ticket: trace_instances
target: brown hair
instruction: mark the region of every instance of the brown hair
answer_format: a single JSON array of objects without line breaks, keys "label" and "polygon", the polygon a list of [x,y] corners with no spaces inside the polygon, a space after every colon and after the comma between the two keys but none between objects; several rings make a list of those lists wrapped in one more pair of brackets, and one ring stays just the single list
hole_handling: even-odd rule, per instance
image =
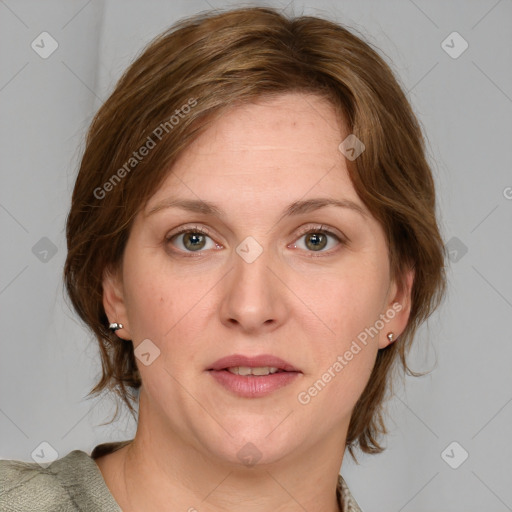
[{"label": "brown hair", "polygon": [[[329,100],[351,132],[365,144],[366,150],[353,162],[348,162],[350,177],[360,198],[383,227],[387,238],[392,276],[402,285],[405,271],[413,267],[415,274],[409,323],[398,340],[378,352],[373,372],[353,411],[347,437],[347,446],[354,459],[353,447],[357,442],[364,453],[383,452],[377,436],[387,433],[383,418],[386,389],[391,389],[392,368],[398,359],[409,375],[419,375],[408,368],[406,358],[417,328],[439,306],[445,290],[444,250],[436,219],[434,182],[425,154],[425,144],[419,124],[391,69],[370,45],[337,23],[309,16],[290,19],[271,8],[244,8],[223,12],[205,13],[183,20],[156,38],[124,73],[111,95],[98,111],[90,127],[73,194],[67,225],[68,253],[64,271],[65,283],[74,308],[99,340],[103,376],[89,394],[97,394],[105,389],[115,392],[134,414],[132,391],[138,390],[141,384],[131,342],[122,342],[110,332],[102,301],[102,279],[106,269],[115,269],[120,263],[133,219],[162,182],[177,157],[201,131],[229,108],[258,98],[296,91],[317,94]],[[150,149],[139,159],[143,146]]]}]

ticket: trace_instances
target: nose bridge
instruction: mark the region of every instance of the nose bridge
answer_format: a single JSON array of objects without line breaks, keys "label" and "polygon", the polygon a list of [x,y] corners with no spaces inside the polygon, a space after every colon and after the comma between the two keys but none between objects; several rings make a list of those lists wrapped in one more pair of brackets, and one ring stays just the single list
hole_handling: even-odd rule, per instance
[{"label": "nose bridge", "polygon": [[278,288],[280,284],[270,269],[276,265],[271,251],[265,248],[252,237],[248,237],[237,246],[233,259],[234,268],[230,275],[223,299],[223,306],[221,312],[223,321],[239,324],[244,329],[253,331],[265,325],[280,323],[284,310],[284,298],[280,296],[281,292]]}]

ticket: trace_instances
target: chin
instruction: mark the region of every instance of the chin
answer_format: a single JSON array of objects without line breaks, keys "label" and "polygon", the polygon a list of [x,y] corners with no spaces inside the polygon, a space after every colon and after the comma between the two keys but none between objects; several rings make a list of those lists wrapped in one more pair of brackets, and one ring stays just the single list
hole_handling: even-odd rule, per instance
[{"label": "chin", "polygon": [[293,453],[296,454],[300,444],[296,441],[292,442],[290,438],[290,432],[283,431],[284,436],[274,435],[275,432],[269,435],[273,428],[267,428],[255,429],[253,425],[246,425],[246,429],[236,431],[227,429],[232,434],[232,438],[223,431],[218,443],[212,443],[212,436],[207,436],[207,446],[204,447],[210,450],[213,456],[226,462],[241,467],[250,467],[259,466],[277,463],[288,455]]}]

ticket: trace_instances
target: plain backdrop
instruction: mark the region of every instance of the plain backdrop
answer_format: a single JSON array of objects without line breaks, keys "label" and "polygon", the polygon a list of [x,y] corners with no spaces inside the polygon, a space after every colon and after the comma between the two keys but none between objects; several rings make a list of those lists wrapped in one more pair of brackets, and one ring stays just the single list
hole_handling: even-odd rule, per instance
[{"label": "plain backdrop", "polygon": [[[128,413],[110,426],[99,425],[109,418],[115,404],[109,396],[86,400],[100,373],[97,345],[65,301],[61,275],[66,253],[64,227],[77,165],[90,119],[115,86],[116,80],[147,42],[182,16],[213,8],[247,5],[267,5],[282,8],[288,13],[321,15],[342,23],[376,46],[398,76],[426,133],[430,160],[438,188],[438,215],[450,258],[448,270],[449,290],[444,306],[419,333],[417,347],[410,356],[414,371],[432,371],[423,378],[407,377],[389,404],[390,419],[385,453],[373,457],[360,454],[358,466],[346,454],[341,471],[364,512],[512,511],[512,335],[512,125],[512,4],[511,0],[445,1],[407,0],[283,1],[244,3],[217,0],[159,1],[28,1],[0,0],[0,155],[1,167],[0,212],[1,243],[0,256],[0,457],[32,461],[31,454],[42,442],[49,442],[62,457],[75,448],[88,451],[101,442],[133,438],[135,425]],[[44,59],[30,44],[46,37],[45,51],[56,50]]]}]

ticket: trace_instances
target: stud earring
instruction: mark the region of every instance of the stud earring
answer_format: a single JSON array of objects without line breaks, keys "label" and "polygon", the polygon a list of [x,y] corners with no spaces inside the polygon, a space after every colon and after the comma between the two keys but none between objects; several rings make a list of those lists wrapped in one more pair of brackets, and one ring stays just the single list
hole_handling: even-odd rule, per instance
[{"label": "stud earring", "polygon": [[123,325],[119,323],[110,323],[109,328],[110,330],[114,332],[118,330],[123,328]]},{"label": "stud earring", "polygon": [[387,339],[388,337],[389,342],[392,342],[394,337],[394,333],[391,332],[387,334]]}]

